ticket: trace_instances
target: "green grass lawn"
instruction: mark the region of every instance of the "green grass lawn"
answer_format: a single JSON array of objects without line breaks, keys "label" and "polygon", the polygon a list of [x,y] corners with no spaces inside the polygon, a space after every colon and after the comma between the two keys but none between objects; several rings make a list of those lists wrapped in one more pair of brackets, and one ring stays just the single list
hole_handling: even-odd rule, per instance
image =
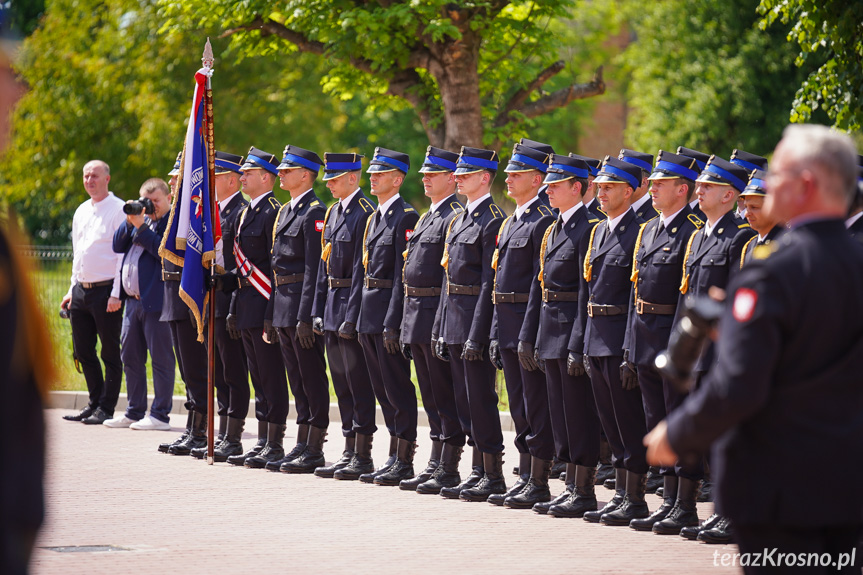
[{"label": "green grass lawn", "polygon": [[[42,260],[40,270],[35,274],[34,284],[46,315],[54,345],[59,377],[53,388],[57,390],[86,391],[84,376],[76,371],[72,357],[72,348],[71,327],[69,321],[59,317],[59,304],[68,290],[71,271],[71,261],[64,260],[56,261],[48,261]],[[498,372],[496,386],[499,397],[499,410],[508,411],[508,399],[501,371]],[[174,395],[185,395],[185,389],[177,367],[175,378]],[[419,404],[422,404],[413,363],[411,363],[411,373]],[[153,393],[151,364],[147,361],[148,393]],[[335,401],[335,393],[331,385],[330,390],[331,401]],[[126,394],[125,380],[120,393]]]}]

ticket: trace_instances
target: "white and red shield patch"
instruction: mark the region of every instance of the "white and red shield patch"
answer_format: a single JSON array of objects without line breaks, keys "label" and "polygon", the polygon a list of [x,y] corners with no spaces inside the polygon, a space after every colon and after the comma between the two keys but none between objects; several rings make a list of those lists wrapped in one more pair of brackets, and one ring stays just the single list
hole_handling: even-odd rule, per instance
[{"label": "white and red shield patch", "polygon": [[407,229],[405,233],[405,238],[408,242],[414,233],[414,230],[412,229]]},{"label": "white and red shield patch", "polygon": [[756,291],[748,288],[740,288],[736,291],[733,306],[733,316],[737,321],[742,323],[749,321],[752,317],[757,303],[758,295]]},{"label": "white and red shield patch", "polygon": [[316,220],[315,223],[315,230],[318,232],[322,232],[324,229],[324,221],[322,220]]}]

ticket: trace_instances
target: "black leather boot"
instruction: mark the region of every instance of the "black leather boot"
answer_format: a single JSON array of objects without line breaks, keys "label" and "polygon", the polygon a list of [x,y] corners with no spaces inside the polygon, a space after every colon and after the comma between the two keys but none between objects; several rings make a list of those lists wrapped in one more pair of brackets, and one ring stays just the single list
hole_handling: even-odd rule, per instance
[{"label": "black leather boot", "polygon": [[716,526],[722,517],[715,513],[714,513],[703,522],[696,526],[686,527],[680,530],[680,536],[690,540],[696,540],[700,532],[704,530],[711,529]]},{"label": "black leather boot", "polygon": [[658,467],[650,467],[647,474],[646,493],[651,494],[655,493],[657,489],[664,486],[664,477],[661,475]]},{"label": "black leather boot", "polygon": [[458,468],[463,448],[462,446],[455,446],[444,443],[442,447],[441,458],[440,464],[427,482],[419,484],[416,488],[416,492],[422,494],[439,494],[443,488],[451,488],[461,484],[461,479]]},{"label": "black leather boot", "polygon": [[460,500],[479,502],[486,501],[490,495],[494,494],[505,493],[507,490],[502,468],[502,452],[496,453],[483,453],[484,477],[473,487],[462,491],[459,496]]},{"label": "black leather boot", "polygon": [[[228,417],[219,415],[219,429],[218,434],[214,442],[214,453],[221,445],[225,438],[227,425],[227,421]],[[203,460],[206,456],[207,450],[206,444],[205,446],[192,449],[190,455],[194,458]]]},{"label": "black leather boot", "polygon": [[566,501],[550,507],[548,514],[556,517],[571,518],[584,517],[586,513],[596,513],[598,505],[595,494],[595,468],[577,465],[574,470],[575,482],[572,494]]},{"label": "black leather boot", "polygon": [[560,478],[563,473],[565,473],[567,463],[559,460],[555,457],[552,464],[549,479],[556,479]]},{"label": "black leather boot", "polygon": [[356,450],[349,464],[334,472],[333,478],[340,480],[357,480],[363,474],[374,472],[374,463],[371,455],[372,449],[373,435],[368,435],[356,433]]},{"label": "black leather boot", "polygon": [[426,468],[419,474],[412,478],[403,480],[399,484],[400,490],[416,491],[417,486],[429,480],[434,472],[440,464],[442,448],[442,442],[437,440],[432,440],[432,448],[431,455]]},{"label": "black leather boot", "polygon": [[517,494],[506,498],[504,502],[505,507],[513,509],[529,509],[538,503],[550,501],[551,497],[549,486],[550,473],[553,465],[552,461],[532,457],[531,475],[526,486]]},{"label": "black leather boot", "polygon": [[264,468],[268,462],[277,461],[284,457],[284,453],[283,442],[286,430],[286,424],[268,423],[268,429],[267,442],[263,449],[256,455],[247,459],[244,463],[245,467],[256,469]]},{"label": "black leather boot", "polygon": [[[574,490],[576,477],[576,464],[566,464],[565,477],[565,488],[563,492],[556,497],[548,501],[536,503],[532,509],[539,514],[547,514],[549,509],[555,505],[561,504],[571,497]],[[595,474],[595,467],[593,471]]]},{"label": "black leather boot", "polygon": [[277,461],[273,461],[266,464],[265,469],[272,471],[280,471],[281,465],[297,458],[303,453],[306,448],[309,434],[309,424],[299,424],[297,431],[297,443],[290,452],[285,453],[284,457]]},{"label": "black leather boot", "polygon": [[244,453],[229,456],[226,461],[232,465],[243,466],[246,460],[256,455],[262,451],[266,444],[268,431],[268,423],[265,421],[258,420],[258,437],[257,441],[250,450]]},{"label": "black leather boot", "polygon": [[389,470],[375,477],[374,484],[385,486],[395,486],[400,484],[403,480],[407,480],[413,478],[414,472],[413,462],[416,449],[416,442],[399,438],[397,447],[396,462]]},{"label": "black leather boot", "polygon": [[282,463],[280,471],[286,473],[313,473],[318,468],[322,467],[325,463],[323,451],[323,446],[327,433],[327,429],[309,426],[306,444],[306,446],[302,454],[294,459]]},{"label": "black leather boot", "polygon": [[619,487],[615,490],[615,494],[607,504],[603,508],[593,511],[584,512],[583,519],[589,522],[598,523],[603,514],[616,510],[623,502],[625,496],[626,470],[622,468],[615,469],[616,479],[616,483]]},{"label": "black leather boot", "polygon": [[697,496],[697,502],[709,502],[713,501],[712,492],[712,482],[710,477],[707,474],[702,481]]},{"label": "black leather boot", "polygon": [[640,474],[627,471],[626,488],[626,492],[623,503],[617,509],[601,516],[600,521],[604,524],[612,526],[628,526],[633,519],[644,518],[650,515],[645,499],[646,474]]},{"label": "black leather boot", "polygon": [[190,432],[186,439],[182,442],[171,446],[168,452],[173,455],[188,456],[193,448],[206,447],[207,440],[206,433],[206,414],[195,411],[193,411]]},{"label": "black leather boot", "polygon": [[446,486],[441,488],[439,492],[442,497],[452,499],[459,499],[461,492],[466,489],[471,488],[477,485],[484,475],[484,470],[482,454],[476,447],[473,447],[472,458],[472,470],[468,477],[463,481],[453,486]]},{"label": "black leather boot", "polygon": [[359,478],[360,481],[366,483],[374,483],[374,480],[377,476],[387,472],[395,465],[397,458],[398,437],[390,436],[390,440],[388,457],[382,466],[367,473],[363,473]]},{"label": "black leather boot", "polygon": [[529,453],[525,454],[519,453],[518,480],[504,493],[490,495],[487,500],[491,504],[499,506],[503,506],[504,502],[507,497],[513,496],[521,492],[525,487],[530,479],[531,467],[531,457]]},{"label": "black leather boot", "polygon": [[224,441],[218,447],[214,449],[214,462],[223,462],[227,461],[229,457],[243,454],[241,439],[244,428],[245,420],[238,418],[228,418],[227,427]]},{"label": "black leather boot", "polygon": [[732,525],[730,519],[724,517],[720,517],[716,524],[711,528],[702,530],[697,536],[697,540],[712,544],[726,544],[731,543],[733,538]]},{"label": "black leather boot", "polygon": [[315,468],[314,473],[315,476],[326,478],[332,478],[337,470],[344,468],[351,462],[355,453],[356,437],[346,437],[344,450],[339,460],[338,460],[329,466],[322,466]]},{"label": "black leather boot", "polygon": [[180,437],[171,442],[167,443],[161,443],[158,447],[158,451],[164,453],[168,453],[171,446],[176,445],[185,441],[189,434],[191,429],[191,424],[193,416],[193,412],[189,411],[187,414],[187,420],[185,429]]},{"label": "black leather boot", "polygon": [[696,494],[698,487],[698,481],[681,477],[679,480],[679,486],[677,492],[677,496],[674,507],[667,517],[653,526],[653,532],[658,534],[673,535],[679,534],[684,527],[698,526],[699,522],[697,515],[696,502]]},{"label": "black leather boot", "polygon": [[663,497],[663,503],[652,513],[648,517],[641,519],[633,519],[630,523],[630,527],[639,531],[649,531],[653,529],[655,524],[665,519],[673,509],[675,504],[678,482],[677,476],[664,476],[664,482],[663,493],[674,494]]},{"label": "black leather boot", "polygon": [[595,485],[603,485],[607,479],[613,478],[616,476],[615,469],[612,465],[612,454],[610,446],[605,438],[603,436],[600,440],[599,461],[595,481]]}]

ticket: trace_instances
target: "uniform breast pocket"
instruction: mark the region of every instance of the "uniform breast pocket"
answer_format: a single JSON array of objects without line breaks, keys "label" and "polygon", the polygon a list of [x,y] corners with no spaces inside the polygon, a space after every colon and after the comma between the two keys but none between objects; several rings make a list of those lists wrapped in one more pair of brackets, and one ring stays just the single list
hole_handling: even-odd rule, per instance
[{"label": "uniform breast pocket", "polygon": [[289,226],[285,233],[287,236],[295,237],[299,236],[302,230],[302,226],[301,222],[296,222]]},{"label": "uniform breast pocket", "polygon": [[353,237],[349,229],[340,229],[336,234],[336,241],[341,242],[353,242]]},{"label": "uniform breast pocket", "polygon": [[616,267],[623,267],[627,268],[631,266],[631,259],[628,255],[624,254],[609,254],[605,260],[605,265]]},{"label": "uniform breast pocket", "polygon": [[258,248],[265,249],[266,247],[266,238],[264,234],[264,230],[262,225],[255,225],[241,229],[242,247],[246,250],[253,250]]},{"label": "uniform breast pocket", "polygon": [[681,261],[678,253],[663,253],[663,254],[654,256],[652,260],[652,264],[657,266],[670,265],[677,266],[681,265]]},{"label": "uniform breast pocket", "polygon": [[707,266],[726,266],[728,259],[726,255],[723,254],[719,255],[709,255],[704,258],[702,265]]},{"label": "uniform breast pocket", "polygon": [[441,242],[441,234],[439,233],[432,234],[423,234],[420,239],[420,242],[424,244],[435,244]]},{"label": "uniform breast pocket", "polygon": [[463,244],[475,244],[480,236],[480,229],[478,226],[467,230],[460,234],[457,239],[457,242]]},{"label": "uniform breast pocket", "polygon": [[384,245],[389,246],[393,244],[394,242],[394,238],[393,236],[389,234],[385,234],[378,239],[377,242],[380,245]]},{"label": "uniform breast pocket", "polygon": [[564,261],[571,261],[577,259],[577,254],[575,248],[561,248],[555,253],[554,258],[555,260]]},{"label": "uniform breast pocket", "polygon": [[519,249],[523,248],[527,246],[529,242],[529,237],[525,236],[517,237],[510,239],[507,245],[509,249]]}]

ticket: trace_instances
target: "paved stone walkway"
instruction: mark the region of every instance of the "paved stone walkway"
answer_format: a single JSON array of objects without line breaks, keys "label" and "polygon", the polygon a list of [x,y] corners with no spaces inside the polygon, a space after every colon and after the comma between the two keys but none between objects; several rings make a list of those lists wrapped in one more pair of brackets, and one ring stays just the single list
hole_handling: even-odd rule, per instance
[{"label": "paved stone walkway", "polygon": [[[737,547],[712,546],[679,538],[544,516],[533,513],[406,492],[393,488],[240,468],[158,453],[155,446],[178,435],[186,417],[172,415],[172,432],[147,432],[84,425],[60,420],[69,410],[46,410],[48,436],[46,493],[48,513],[32,563],[33,574],[287,573],[456,573],[460,574],[619,573],[732,573],[734,569],[714,566],[714,553],[734,553]],[[344,444],[336,424],[325,447],[328,462],[337,458]],[[45,548],[91,545],[123,548],[107,552],[59,552]],[[421,430],[416,462],[423,468],[431,449],[426,428]],[[385,430],[378,430],[374,452],[376,464],[385,460],[388,443]],[[512,432],[505,432],[506,469],[511,471],[515,457]],[[296,425],[289,425],[286,445],[294,445]],[[248,420],[245,441],[253,441],[254,420]],[[599,486],[596,493],[603,503],[612,493]],[[660,504],[658,496],[648,495],[651,510]],[[702,518],[710,512],[710,504],[699,504]],[[554,492],[563,489],[563,482],[553,480]],[[463,459],[462,473],[469,471],[469,457]]]}]

